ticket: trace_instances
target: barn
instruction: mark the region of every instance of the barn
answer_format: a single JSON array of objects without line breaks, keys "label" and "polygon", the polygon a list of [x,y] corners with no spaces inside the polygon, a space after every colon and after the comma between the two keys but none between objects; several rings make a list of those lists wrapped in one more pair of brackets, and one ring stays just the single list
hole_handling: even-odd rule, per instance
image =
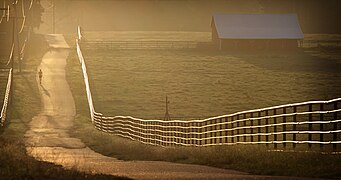
[{"label": "barn", "polygon": [[298,19],[296,14],[214,14],[211,21],[212,33],[212,40],[216,48],[220,50],[272,50],[276,49],[283,50],[294,50],[298,48],[298,41],[304,38]]}]

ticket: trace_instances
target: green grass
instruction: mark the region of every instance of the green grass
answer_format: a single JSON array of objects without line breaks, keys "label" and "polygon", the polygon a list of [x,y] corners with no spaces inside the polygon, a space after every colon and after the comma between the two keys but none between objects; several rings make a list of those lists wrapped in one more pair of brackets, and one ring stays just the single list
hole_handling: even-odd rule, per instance
[{"label": "green grass", "polygon": [[[341,97],[341,68],[340,59],[336,58],[341,52],[324,52],[313,50],[291,54],[230,54],[221,52],[203,51],[166,51],[144,50],[83,50],[84,55],[87,65],[96,111],[100,112],[107,116],[122,115],[128,115],[140,118],[162,118],[165,112],[164,101],[167,94],[170,100],[170,111],[172,119],[186,119],[201,118],[232,113],[240,111],[277,105],[312,100],[324,100]],[[227,146],[200,148],[186,147],[170,147],[164,148],[146,145],[126,139],[106,134],[95,130],[89,121],[89,115],[82,74],[76,53],[72,51],[68,59],[67,77],[75,99],[77,110],[74,135],[82,139],[89,147],[103,154],[125,160],[152,160],[199,164],[245,171],[256,174],[297,176],[330,178],[335,177],[341,177],[341,155],[324,155],[316,153],[295,153],[267,152],[263,146]]]},{"label": "green grass", "polygon": [[[106,115],[128,115],[140,118],[162,118],[165,111],[165,96],[167,95],[170,101],[170,113],[173,119],[203,118],[233,113],[239,111],[311,100],[325,100],[341,96],[341,65],[334,62],[312,57],[304,52],[294,55],[231,55],[222,53],[191,51],[150,51],[146,50],[132,51],[106,51],[86,50],[84,54],[87,64],[96,110]],[[77,58],[72,55],[72,59]]]},{"label": "green grass", "polygon": [[[165,111],[165,96],[167,95],[170,101],[170,114],[173,119],[188,119],[203,118],[233,113],[239,111],[266,107],[283,104],[314,100],[324,100],[341,97],[341,51],[327,52],[315,50],[308,50],[304,52],[292,53],[233,54],[221,52],[204,51],[200,50],[196,51],[138,50],[83,50],[88,69],[95,106],[97,111],[109,116],[120,115],[128,115],[140,118],[163,118]],[[84,34],[85,39],[99,39],[104,37],[116,40],[129,39],[167,39],[177,40],[186,39],[200,41],[206,41],[209,33],[202,32],[192,35],[173,32],[103,32],[99,33],[88,32]],[[71,61],[78,61],[75,52],[69,56]],[[308,38],[322,38],[325,36],[309,35]]]},{"label": "green grass", "polygon": [[[22,73],[15,72],[14,77],[14,81],[13,88],[14,88],[12,105],[9,106],[8,111],[9,115],[6,121],[6,126],[0,129],[0,175],[1,179],[86,179],[127,179],[129,178],[124,178],[105,175],[97,175],[80,172],[74,169],[70,170],[66,170],[61,166],[50,163],[38,161],[27,155],[24,142],[24,135],[32,118],[39,113],[41,106],[40,98],[36,81],[36,68],[38,64],[40,64],[42,56],[45,51],[42,47],[46,47],[42,44],[43,36],[36,36],[34,41],[31,43],[38,49],[30,49],[31,55],[25,63],[25,71]],[[1,94],[2,96],[3,89],[1,89]]]}]

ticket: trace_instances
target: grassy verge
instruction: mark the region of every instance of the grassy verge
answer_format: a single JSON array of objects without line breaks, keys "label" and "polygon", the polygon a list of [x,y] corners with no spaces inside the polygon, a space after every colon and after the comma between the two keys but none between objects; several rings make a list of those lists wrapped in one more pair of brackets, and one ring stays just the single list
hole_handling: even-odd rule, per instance
[{"label": "grassy verge", "polygon": [[26,133],[28,123],[31,121],[32,117],[36,115],[39,111],[41,107],[40,98],[38,88],[36,84],[36,68],[40,63],[41,59],[45,52],[46,43],[43,36],[39,35],[33,35],[31,43],[27,50],[29,55],[29,56],[23,63],[23,73],[18,73],[16,68],[14,72],[12,100],[9,109],[9,115],[8,120],[6,126],[3,130],[2,136],[6,139],[12,141],[22,141],[25,131]]},{"label": "grassy verge", "polygon": [[[89,115],[83,80],[79,63],[75,52],[71,52],[68,60],[67,71],[67,79],[70,85],[76,102],[77,114],[75,125],[74,135],[79,138],[94,150],[102,154],[115,157],[124,160],[141,160],[164,161],[205,165],[223,168],[228,168],[248,172],[253,174],[290,176],[311,177],[330,178],[341,177],[341,155],[325,155],[317,153],[296,153],[268,152],[264,146],[223,146],[199,148],[187,147],[168,147],[164,148],[147,145],[116,136],[109,135],[98,131],[93,127],[89,119]],[[93,92],[99,91],[105,94],[105,97],[116,98],[112,96],[118,96],[117,91],[123,91],[126,87],[122,85],[114,87],[118,89],[110,91],[102,91],[106,88],[115,88],[113,87],[102,87],[117,83],[115,78],[106,77],[111,71],[107,69],[112,62],[102,56],[91,59],[99,53],[89,56],[85,56],[88,63],[88,68],[91,72],[92,79],[91,83],[98,82],[94,86]],[[335,79],[321,78],[314,81],[311,79],[321,75],[321,73],[315,74],[302,69],[302,73],[297,72],[289,78],[299,75],[306,78],[292,84],[298,87],[308,88],[301,91],[295,87],[289,86],[295,91],[299,91],[300,95],[306,94],[303,98],[321,97],[323,100],[323,95],[324,91],[320,90],[312,94],[307,93],[312,92],[309,88],[319,83],[335,82]],[[99,96],[94,96],[100,107],[113,108],[113,104],[117,105],[117,103],[101,101]],[[279,68],[270,72],[279,71],[278,77],[285,74],[289,71],[281,72]],[[337,84],[333,84],[325,88],[330,91],[334,86],[340,88]],[[331,77],[336,74],[325,73],[324,77]],[[337,91],[332,91],[332,96],[338,96]],[[284,58],[276,61],[284,62]],[[118,63],[117,59],[109,59]],[[263,62],[256,61],[262,64],[269,66]],[[96,67],[102,71],[95,71]],[[133,73],[132,70],[127,73]],[[287,100],[292,98],[288,96]],[[259,74],[270,73],[264,72]],[[113,52],[118,54],[121,52]],[[285,85],[280,86],[285,88]],[[129,108],[129,106],[124,107]]]},{"label": "grassy verge", "polygon": [[74,170],[67,170],[60,166],[49,163],[38,161],[27,155],[23,139],[25,133],[28,128],[28,123],[31,121],[32,117],[38,114],[41,107],[40,98],[36,82],[36,68],[39,64],[45,51],[40,47],[45,47],[43,37],[36,35],[30,39],[34,40],[31,44],[29,51],[31,55],[24,63],[24,69],[23,73],[16,72],[14,75],[14,82],[13,89],[14,87],[13,101],[9,108],[9,115],[7,121],[6,126],[0,129],[0,179],[86,179],[127,179],[125,178],[115,177],[107,175],[96,175],[88,174]]},{"label": "grassy verge", "polygon": [[25,148],[23,143],[19,142],[14,142],[11,140],[7,140],[6,137],[0,137],[0,173],[1,179],[128,179],[124,178],[115,177],[107,175],[96,175],[88,174],[74,170],[67,170],[60,166],[55,165],[51,163],[42,162],[38,161],[31,157],[27,156]]},{"label": "grassy verge", "polygon": [[252,174],[263,175],[295,176],[302,177],[337,178],[341,177],[341,155],[327,155],[316,153],[301,153],[279,152],[268,152],[264,146],[241,145],[237,146],[227,146],[205,147],[195,148],[197,147],[160,147],[142,144],[138,142],[101,132],[93,128],[87,116],[78,115],[76,119],[74,135],[79,138],[92,149],[107,156],[111,156],[123,160],[138,160],[165,161],[181,163],[206,165],[215,167],[231,169],[247,172]]}]

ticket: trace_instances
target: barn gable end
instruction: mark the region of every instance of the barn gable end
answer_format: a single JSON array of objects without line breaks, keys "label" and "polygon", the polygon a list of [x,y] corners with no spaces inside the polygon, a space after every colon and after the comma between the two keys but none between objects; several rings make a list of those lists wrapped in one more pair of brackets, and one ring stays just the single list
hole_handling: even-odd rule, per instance
[{"label": "barn gable end", "polygon": [[216,45],[218,49],[245,48],[260,48],[264,49],[277,47],[278,48],[289,48],[293,49],[298,47],[297,41],[304,38],[297,16],[294,14],[214,14],[211,22],[212,32],[212,40]]}]

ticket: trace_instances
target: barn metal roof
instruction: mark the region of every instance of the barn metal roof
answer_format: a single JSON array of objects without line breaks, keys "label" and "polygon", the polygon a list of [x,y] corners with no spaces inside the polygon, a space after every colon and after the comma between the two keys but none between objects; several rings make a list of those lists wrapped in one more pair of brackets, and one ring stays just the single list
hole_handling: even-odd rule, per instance
[{"label": "barn metal roof", "polygon": [[217,31],[219,39],[303,39],[304,36],[302,32],[299,24],[298,19],[296,14],[214,14],[212,18],[212,28],[215,24]]}]

